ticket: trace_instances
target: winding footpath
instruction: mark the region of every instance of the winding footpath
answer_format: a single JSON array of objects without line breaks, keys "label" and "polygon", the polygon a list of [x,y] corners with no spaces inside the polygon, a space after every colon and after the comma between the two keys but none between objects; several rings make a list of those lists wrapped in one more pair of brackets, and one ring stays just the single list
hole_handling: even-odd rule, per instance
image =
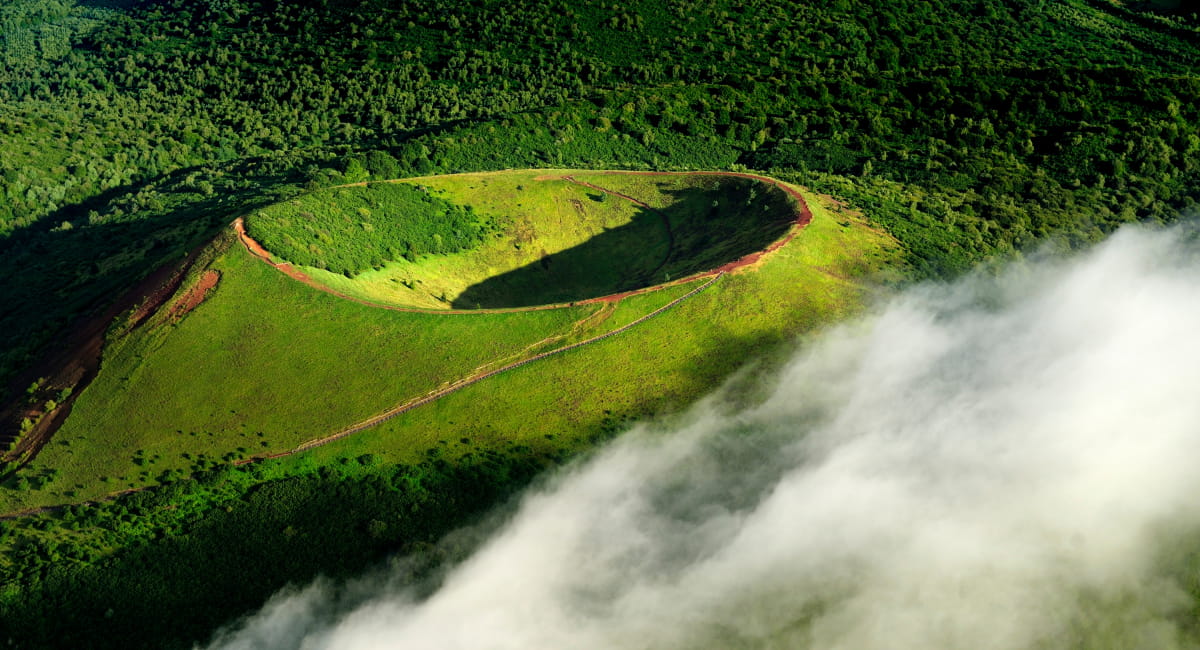
[{"label": "winding footpath", "polygon": [[[695,289],[648,313],[627,324],[602,334],[514,362],[496,369],[475,374],[417,398],[405,402],[385,412],[350,426],[330,435],[305,442],[290,450],[241,459],[231,463],[237,466],[294,455],[333,442],[378,425],[409,411],[434,401],[489,378],[550,357],[559,355],[581,347],[599,342],[629,330],[693,297],[716,283],[725,273],[720,271]],[[39,507],[1,515],[0,521],[60,510],[72,504]],[[89,503],[114,500],[123,496],[143,491],[155,486],[149,485],[111,493]]]},{"label": "winding footpath", "polygon": [[[438,309],[410,307],[374,302],[345,294],[317,281],[287,262],[276,262],[267,250],[247,232],[243,217],[238,217],[232,224],[241,242],[251,254],[293,279],[313,288],[346,300],[372,307],[401,312],[446,315],[513,313],[556,309],[594,304],[617,302],[628,297],[647,293],[750,266],[790,242],[799,231],[811,222],[812,214],[803,196],[795,189],[775,179],[754,174],[738,172],[663,172],[641,171],[601,171],[588,173],[611,175],[628,174],[652,176],[677,175],[700,175],[733,177],[750,179],[777,187],[797,202],[794,224],[787,234],[761,251],[752,253],[714,269],[703,271],[660,284],[619,293],[571,302],[512,308]],[[608,193],[658,213],[662,217],[669,238],[668,261],[674,247],[674,236],[666,216],[640,199],[575,178],[570,173],[559,177],[559,179]]]},{"label": "winding footpath", "polygon": [[656,291],[663,288],[687,283],[702,277],[714,275],[716,271],[705,272],[670,282],[625,292],[570,302],[521,307],[503,308],[458,309],[448,308],[441,309],[410,307],[374,302],[343,293],[319,282],[287,262],[276,262],[268,251],[247,232],[243,217],[239,217],[231,224],[241,242],[250,253],[287,276],[310,287],[345,300],[371,307],[401,312],[437,315],[456,315],[517,313],[548,310],[616,302],[628,297]]},{"label": "winding footpath", "polygon": [[303,443],[290,451],[278,453],[267,457],[274,458],[293,454],[326,444],[380,424],[413,409],[436,400],[481,381],[526,365],[538,361],[607,339],[629,330],[693,297],[713,285],[723,276],[725,272],[719,272],[693,290],[650,312],[627,324],[605,333],[527,358],[495,369],[467,377],[426,395],[406,402],[390,410],[325,437]]}]

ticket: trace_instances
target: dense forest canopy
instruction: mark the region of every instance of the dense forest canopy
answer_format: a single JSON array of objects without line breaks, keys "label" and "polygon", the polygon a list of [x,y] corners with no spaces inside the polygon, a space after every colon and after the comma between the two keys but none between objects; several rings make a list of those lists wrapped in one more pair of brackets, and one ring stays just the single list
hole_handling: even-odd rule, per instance
[{"label": "dense forest canopy", "polygon": [[[180,258],[238,216],[338,184],[445,173],[527,167],[760,171],[847,199],[902,242],[915,277],[949,277],[989,258],[1012,255],[1049,241],[1068,248],[1090,245],[1126,222],[1166,222],[1195,212],[1200,193],[1200,18],[1183,3],[1104,0],[872,0],[799,3],[792,0],[558,0],[524,3],[478,0],[5,0],[0,15],[0,393],[20,394],[29,382],[23,373],[67,328],[157,267]],[[37,613],[73,610],[64,586],[77,584],[76,568],[119,562],[111,574],[127,577],[181,552],[203,557],[229,538],[249,539],[245,526],[289,526],[281,512],[225,520],[215,505],[244,497],[256,481],[225,466],[199,482],[179,483],[107,509],[72,508],[34,533],[0,522],[0,537],[20,571],[0,578],[0,614],[36,627]],[[428,538],[457,524],[451,515],[488,506],[536,473],[536,463],[517,454],[466,468],[431,464],[359,477],[357,465],[275,484],[248,499],[258,513],[272,497],[301,511],[334,485],[357,505],[408,489],[404,502],[377,507],[405,509]],[[145,643],[184,647],[235,608],[251,606],[279,586],[264,579],[181,629],[148,627]],[[354,570],[393,546],[366,536],[335,573]],[[391,256],[369,250],[326,265],[351,275]],[[421,482],[443,487],[457,502],[439,511]],[[192,530],[210,531],[155,547],[192,517]],[[71,639],[68,625],[25,632],[43,639]],[[304,580],[321,564],[282,571],[288,580]],[[240,583],[221,573],[208,586],[223,593]],[[466,241],[479,236],[464,213],[457,231]],[[143,546],[120,555],[126,537]],[[124,593],[110,582],[94,593]],[[84,623],[105,612],[81,612]],[[58,524],[71,533],[45,533]]]}]

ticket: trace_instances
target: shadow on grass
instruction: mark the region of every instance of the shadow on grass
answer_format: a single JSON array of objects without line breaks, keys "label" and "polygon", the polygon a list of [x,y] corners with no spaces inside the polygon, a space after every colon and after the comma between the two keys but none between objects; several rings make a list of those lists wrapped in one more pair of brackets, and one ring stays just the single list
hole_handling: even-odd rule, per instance
[{"label": "shadow on grass", "polygon": [[[616,228],[608,229],[579,245],[544,257],[523,267],[495,276],[469,287],[453,301],[452,306],[457,309],[520,307],[576,301],[639,288],[661,282],[663,277],[655,275],[669,252],[669,233],[660,215],[651,210],[639,208],[629,223]],[[513,245],[537,246],[537,242]]]},{"label": "shadow on grass", "polygon": [[[22,392],[36,376],[39,356],[45,354],[50,341],[63,335],[68,325],[100,312],[125,290],[162,265],[179,261],[192,249],[210,239],[238,215],[279,200],[250,178],[265,185],[293,188],[301,179],[291,172],[258,173],[231,164],[228,170],[212,168],[200,173],[197,167],[117,190],[110,190],[77,205],[67,206],[0,241],[0,276],[9,280],[0,284],[0,400]],[[198,175],[213,179],[212,187],[204,193],[194,188],[187,177]],[[71,223],[51,230],[51,224]]]},{"label": "shadow on grass", "polygon": [[750,179],[715,177],[711,188],[662,189],[673,201],[661,210],[639,207],[631,223],[604,232],[575,247],[544,256],[540,260],[470,286],[452,302],[455,309],[522,307],[577,301],[644,288],[718,267],[764,249],[786,233],[794,219],[791,206],[781,190]]},{"label": "shadow on grass", "polygon": [[[504,450],[475,450],[460,459],[444,462],[437,446],[416,466],[373,466],[369,472],[343,474],[335,462],[311,475],[271,480],[249,488],[223,487],[222,481],[252,480],[255,466],[216,469],[194,481],[178,482],[93,508],[71,508],[54,514],[56,527],[71,528],[142,526],[154,530],[155,513],[212,494],[239,493],[238,497],[214,505],[180,525],[83,565],[73,561],[29,561],[25,555],[78,557],[67,536],[57,543],[30,542],[18,548],[22,563],[39,565],[18,597],[0,601],[0,626],[22,647],[189,648],[208,639],[216,628],[261,608],[265,600],[288,584],[302,588],[321,575],[338,582],[377,568],[388,556],[406,559],[389,567],[405,569],[403,583],[423,590],[435,587],[439,576],[471,552],[493,525],[501,524],[506,504],[550,467],[563,464],[572,454],[568,449],[537,450],[511,443]],[[690,396],[706,393],[741,368],[748,358],[784,359],[789,340],[779,333],[742,335],[724,330],[694,353],[678,391],[663,395],[640,389],[636,371],[610,367],[616,387],[632,397],[621,406],[602,404],[580,414],[575,435],[587,449],[615,438],[636,421],[684,409]],[[758,380],[748,377],[725,393],[727,404],[753,404],[763,397]],[[332,619],[357,603],[343,598],[333,603],[342,609],[325,613]],[[479,533],[446,541],[443,536],[466,526]],[[557,400],[551,392],[531,399]]]},{"label": "shadow on grass", "polygon": [[[369,472],[343,474],[336,462],[313,474],[272,480],[247,488],[235,488],[236,474],[253,475],[257,468],[218,468],[194,481],[181,481],[92,508],[71,508],[52,515],[63,528],[155,526],[155,513],[213,493],[240,492],[239,496],[212,506],[171,530],[131,544],[108,558],[94,558],[86,566],[74,561],[37,562],[19,598],[0,600],[0,626],[22,647],[188,649],[210,638],[215,629],[259,609],[269,597],[288,585],[302,588],[322,575],[336,583],[375,570],[427,594],[444,571],[466,557],[504,517],[511,500],[546,471],[573,456],[567,451],[535,450],[512,442],[504,450],[475,450],[458,460],[443,461],[436,446],[419,465],[375,465]],[[706,392],[743,365],[747,356],[772,352],[780,346],[776,337],[727,335],[696,354],[683,393]],[[598,410],[584,413],[577,432],[588,448],[616,437],[638,420],[678,411],[687,406],[676,397],[638,392],[632,378],[627,388],[634,399],[616,411]],[[56,543],[28,542],[17,553],[27,565],[25,555],[78,557],[67,537]],[[332,619],[357,603],[352,599],[330,600],[339,610],[325,613]],[[466,526],[471,534],[447,540],[444,536]],[[385,567],[379,563],[390,556],[405,560]],[[748,388],[741,397],[752,402],[758,397]]]}]

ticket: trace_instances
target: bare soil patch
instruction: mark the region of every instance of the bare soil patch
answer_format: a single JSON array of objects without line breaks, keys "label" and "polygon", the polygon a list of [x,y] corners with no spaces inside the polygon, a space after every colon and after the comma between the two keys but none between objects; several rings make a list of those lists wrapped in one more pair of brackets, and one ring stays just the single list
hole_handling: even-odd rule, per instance
[{"label": "bare soil patch", "polygon": [[202,274],[198,283],[189,289],[187,293],[171,307],[170,317],[177,320],[198,307],[217,286],[221,276],[220,272],[209,268]]},{"label": "bare soil patch", "polygon": [[[777,186],[797,202],[794,224],[787,234],[764,249],[715,268],[693,274],[664,283],[628,291],[570,302],[518,307],[505,307],[474,309],[426,309],[376,303],[347,295],[320,283],[297,269],[289,263],[273,261],[270,253],[247,233],[242,217],[234,221],[233,226],[247,250],[286,275],[318,290],[365,305],[397,311],[415,313],[454,314],[508,313],[604,303],[618,302],[622,299],[703,278],[709,278],[720,274],[752,268],[767,256],[791,241],[800,229],[810,223],[812,214],[807,202],[797,190],[775,179],[754,174],[737,172],[668,172],[608,170],[588,173],[615,175],[626,174],[665,176],[686,174],[745,178]],[[659,212],[638,199],[591,183],[577,180],[569,174],[541,174],[533,180],[564,180],[604,192],[651,210]],[[519,243],[526,239],[532,242],[532,235],[518,232],[516,237]],[[663,216],[669,235],[673,241],[669,222]],[[480,175],[499,174],[509,170],[477,174]],[[573,206],[581,210],[582,204]]]}]

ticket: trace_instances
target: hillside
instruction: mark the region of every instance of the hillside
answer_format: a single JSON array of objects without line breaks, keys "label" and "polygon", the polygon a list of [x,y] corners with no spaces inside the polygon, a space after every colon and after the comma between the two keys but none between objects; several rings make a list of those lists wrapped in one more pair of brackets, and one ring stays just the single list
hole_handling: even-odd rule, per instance
[{"label": "hillside", "polygon": [[[0,443],[4,444],[0,532],[0,626],[21,646],[189,647],[287,582],[352,573],[393,553],[418,549],[502,502],[551,467],[579,457],[641,418],[667,417],[768,355],[860,309],[878,286],[951,278],[1041,249],[1086,250],[1126,223],[1165,224],[1195,213],[1200,194],[1200,18],[1184,3],[1105,0],[797,3],[783,0],[505,3],[497,0],[11,0],[0,8]],[[255,255],[231,227],[237,219],[274,264]],[[469,385],[459,383],[531,358],[533,362]],[[374,419],[432,394],[437,398],[383,421]],[[812,210],[812,222],[799,230],[797,197]],[[188,615],[148,622],[156,605]],[[247,564],[216,562],[235,546]],[[200,581],[193,595],[170,589],[182,581]],[[302,446],[352,429],[352,434],[310,449]],[[251,549],[237,530],[271,541]]]},{"label": "hillside", "polygon": [[[32,521],[57,522],[42,534],[36,525],[9,539],[9,570],[46,572],[37,591],[6,583],[14,597],[6,605],[28,634],[37,635],[41,621],[55,620],[54,635],[95,625],[90,615],[134,571],[150,582],[163,575],[204,570],[198,556],[217,543],[228,545],[220,506],[237,510],[275,489],[298,489],[289,499],[311,500],[313,481],[342,480],[347,498],[381,498],[379,507],[402,507],[371,481],[398,472],[402,495],[431,480],[425,499],[444,504],[438,474],[459,466],[500,472],[477,487],[484,494],[527,476],[529,462],[577,455],[633,419],[673,411],[708,391],[749,356],[788,345],[791,338],[857,310],[872,289],[862,279],[898,260],[895,243],[853,214],[833,215],[820,206],[790,205],[769,223],[806,218],[765,255],[747,255],[745,265],[590,304],[502,311],[415,312],[369,306],[299,282],[225,236],[204,271],[220,273],[219,283],[197,304],[186,286],[139,327],[110,342],[100,375],[77,399],[66,423],[23,473],[36,482],[6,492],[6,510],[69,503],[133,489],[132,495],[110,503],[52,511]],[[408,514],[355,542],[355,531],[381,518],[367,509],[346,512],[356,523],[268,543],[274,515],[259,521],[262,533],[240,536],[256,548],[231,551],[209,587],[176,594],[169,579],[126,603],[106,626],[145,626],[145,607],[210,608],[213,614],[192,616],[194,626],[213,625],[264,597],[282,580],[360,566],[322,560],[263,569],[264,553],[290,558],[322,546],[346,547],[353,554],[434,536],[440,528],[408,523]],[[164,545],[133,565],[112,547],[183,525],[194,531],[187,551]],[[440,397],[368,428],[352,427],[355,423],[435,393]],[[62,578],[88,585],[67,598],[52,586]],[[53,548],[53,564],[20,549]],[[253,570],[260,580],[234,587],[228,581]],[[54,532],[56,526],[76,531],[66,538]],[[470,378],[508,368],[477,383]],[[636,178],[623,185],[656,186]],[[164,629],[150,638],[176,638]]]},{"label": "hillside", "polygon": [[[634,177],[611,173],[603,176],[612,185],[637,193],[636,186],[674,218],[678,235],[668,253],[694,272],[628,292],[629,287],[611,286],[577,304],[565,304],[555,283],[521,283],[527,303],[560,307],[450,314],[379,308],[311,287],[263,262],[230,236],[222,237],[175,295],[150,315],[131,314],[124,328],[110,332],[99,377],[77,395],[65,424],[3,493],[5,511],[96,498],[115,492],[169,482],[234,461],[287,454],[395,407],[482,374],[612,332],[699,288],[723,267],[768,248],[772,240],[760,240],[757,247],[711,258],[690,243],[689,233],[726,222],[706,211],[690,218],[677,207],[692,208],[695,199],[670,187],[712,185],[702,204],[739,197],[734,216],[745,207],[745,182],[755,183],[764,194],[779,193],[770,213],[755,203],[752,215],[780,239],[809,210],[769,183],[717,176]],[[455,188],[444,194],[456,204],[474,202],[496,222],[518,225],[495,245],[506,252],[522,241],[535,251],[561,244],[562,213],[575,213],[575,199],[560,191],[575,184],[534,178],[542,172],[516,172],[499,175],[425,179],[425,184]],[[738,332],[761,328],[775,339],[819,319],[825,309],[849,310],[856,288],[846,283],[825,307],[769,317],[769,309],[750,321],[727,314],[695,320],[670,312],[658,317],[672,328],[696,331],[695,346],[724,346],[729,335],[704,331],[719,323]],[[858,275],[855,259],[879,257],[884,243],[865,232],[840,234],[846,245],[828,260],[835,278]],[[544,187],[550,198],[531,210],[498,211],[512,186]],[[740,299],[777,302],[810,295],[819,289],[812,285],[782,294],[751,284]],[[607,261],[602,255],[579,258],[566,278],[603,276]],[[426,450],[411,442],[372,450],[410,463]],[[650,241],[629,252],[655,266],[662,264],[660,244]],[[702,383],[666,381],[664,395],[701,390]],[[460,268],[456,253],[441,253],[420,262]],[[433,426],[442,441],[457,439],[454,426]],[[610,231],[599,230],[569,250],[607,238]],[[732,275],[706,293],[728,295]],[[614,397],[604,410],[619,410],[630,398]],[[592,372],[592,382],[606,383],[602,363]],[[814,249],[806,233],[789,245]],[[642,368],[648,379],[663,370],[658,363]],[[341,190],[352,207],[355,193],[369,188]],[[586,391],[566,379],[557,389]],[[18,485],[22,475],[32,477],[33,485]],[[632,197],[613,200],[638,208]],[[706,365],[692,360],[694,372]],[[623,291],[637,295],[605,297]]]},{"label": "hillside", "polygon": [[[247,218],[247,231],[280,259],[296,265],[323,285],[381,304],[438,309],[506,308],[583,301],[649,287],[712,269],[762,250],[781,237],[795,220],[786,192],[764,180],[717,174],[675,174],[641,175],[564,170],[539,170],[420,178],[400,183],[378,183],[319,191],[261,210]],[[394,222],[414,224],[407,211],[390,200],[397,188],[416,193],[420,205],[477,215],[475,222],[455,228],[446,218],[425,245],[413,245],[402,236],[385,234]],[[352,270],[320,258],[324,249],[357,250],[366,266]],[[462,233],[487,230],[487,235],[472,238]]]},{"label": "hillside", "polygon": [[23,278],[3,288],[0,325],[0,377],[21,393],[34,377],[16,374],[76,316],[103,302],[103,297],[202,241],[235,217],[311,186],[434,173],[540,166],[717,169],[737,165],[776,172],[862,203],[904,240],[922,274],[947,274],[1057,234],[1074,245],[1085,244],[1124,222],[1167,219],[1196,195],[1197,22],[1188,14],[1159,14],[1103,0],[919,3],[633,3],[617,9],[598,3],[540,3],[515,9],[505,3],[280,2],[267,0],[77,3],[71,0],[22,0],[6,5],[5,69],[0,79],[0,185],[7,200],[0,203],[0,276]]}]

